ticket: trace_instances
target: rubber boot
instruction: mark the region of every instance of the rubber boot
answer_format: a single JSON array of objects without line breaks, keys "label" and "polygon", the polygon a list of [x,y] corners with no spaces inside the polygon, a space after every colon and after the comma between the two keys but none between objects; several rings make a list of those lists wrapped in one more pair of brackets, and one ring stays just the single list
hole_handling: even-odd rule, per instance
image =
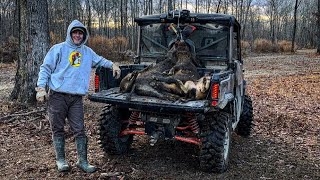
[{"label": "rubber boot", "polygon": [[65,141],[64,137],[53,137],[53,142],[55,150],[56,156],[56,162],[58,169],[59,172],[65,172],[70,170],[70,168],[66,161],[65,160]]},{"label": "rubber boot", "polygon": [[88,173],[92,173],[96,171],[96,168],[88,163],[87,156],[87,138],[85,137],[76,137],[76,144],[77,150],[78,160],[76,164],[79,168]]}]

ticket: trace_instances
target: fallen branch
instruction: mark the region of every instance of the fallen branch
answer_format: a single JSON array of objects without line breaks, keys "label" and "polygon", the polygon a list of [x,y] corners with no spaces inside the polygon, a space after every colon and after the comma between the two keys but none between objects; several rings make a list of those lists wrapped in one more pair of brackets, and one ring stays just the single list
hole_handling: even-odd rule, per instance
[{"label": "fallen branch", "polygon": [[45,110],[46,109],[42,109],[38,110],[29,112],[16,114],[12,114],[5,116],[1,118],[0,117],[0,121],[3,121],[9,118],[11,118],[19,116],[24,116],[36,113],[44,112]]},{"label": "fallen branch", "polygon": [[34,118],[26,121],[30,122],[43,118],[41,117],[36,117]]}]

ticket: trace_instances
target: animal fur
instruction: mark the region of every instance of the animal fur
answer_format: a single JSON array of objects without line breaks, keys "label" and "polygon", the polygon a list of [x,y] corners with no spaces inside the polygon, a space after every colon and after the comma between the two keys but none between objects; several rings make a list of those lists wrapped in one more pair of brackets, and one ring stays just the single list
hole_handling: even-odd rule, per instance
[{"label": "animal fur", "polygon": [[174,100],[179,99],[180,95],[184,95],[184,91],[180,88],[184,86],[181,82],[176,80],[172,78],[162,78],[168,75],[162,73],[172,67],[175,63],[171,59],[167,59],[162,61],[155,65],[151,65],[139,72],[135,72],[131,73],[124,77],[120,83],[120,92],[131,92],[127,96],[127,100],[130,100],[133,93],[140,95],[157,97],[157,98],[169,100]]},{"label": "animal fur", "polygon": [[134,71],[134,72],[127,74],[121,81],[119,87],[120,85],[120,92],[125,93],[126,93],[130,92],[133,86],[133,84],[134,84],[139,72],[138,71]]},{"label": "animal fur", "polygon": [[191,82],[197,81],[200,77],[197,71],[197,67],[193,64],[192,60],[192,56],[189,48],[184,41],[177,41],[168,53],[168,58],[154,65],[149,66],[143,70],[139,72],[130,73],[125,77],[122,80],[120,84],[120,92],[130,92],[127,97],[127,100],[130,100],[133,93],[140,95],[157,97],[158,98],[169,100],[176,100],[182,97],[201,98],[200,87],[204,85],[203,81],[192,84]]},{"label": "animal fur", "polygon": [[205,99],[207,95],[207,91],[209,90],[210,86],[210,81],[211,77],[209,76],[203,76],[203,77],[196,81],[187,81],[184,83],[184,87],[186,90],[186,94],[187,98],[198,100],[203,99]]},{"label": "animal fur", "polygon": [[178,41],[174,44],[175,50],[174,57],[176,60],[176,64],[169,70],[168,75],[169,75],[176,79],[180,80],[183,82],[189,81],[187,80],[195,81],[200,78],[200,77],[197,71],[197,67],[193,64],[193,60],[191,52],[187,44],[183,41]]}]

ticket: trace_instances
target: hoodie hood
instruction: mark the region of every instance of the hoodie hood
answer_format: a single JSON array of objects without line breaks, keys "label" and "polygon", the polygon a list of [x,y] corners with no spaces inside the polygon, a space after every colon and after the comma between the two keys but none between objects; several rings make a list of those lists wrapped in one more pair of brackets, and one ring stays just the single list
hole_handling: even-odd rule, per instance
[{"label": "hoodie hood", "polygon": [[[73,20],[68,27],[67,31],[66,42],[70,45],[76,47],[82,46],[82,45],[86,43],[89,37],[89,34],[87,29],[81,22],[77,20]],[[84,38],[81,44],[78,46],[74,44],[71,36],[71,29],[78,27],[83,28],[85,32],[84,33]]]}]

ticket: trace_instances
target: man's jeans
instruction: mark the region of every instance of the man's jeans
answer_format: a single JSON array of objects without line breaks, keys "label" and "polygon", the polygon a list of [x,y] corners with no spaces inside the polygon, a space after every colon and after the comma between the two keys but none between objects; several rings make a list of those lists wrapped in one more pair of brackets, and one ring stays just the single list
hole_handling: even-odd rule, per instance
[{"label": "man's jeans", "polygon": [[58,136],[64,136],[64,129],[66,117],[68,119],[69,125],[75,137],[84,137],[85,135],[84,120],[83,103],[82,96],[78,95],[73,95],[65,93],[61,93],[50,90],[49,94],[48,107],[49,119],[53,135],[53,136],[57,137]]}]

